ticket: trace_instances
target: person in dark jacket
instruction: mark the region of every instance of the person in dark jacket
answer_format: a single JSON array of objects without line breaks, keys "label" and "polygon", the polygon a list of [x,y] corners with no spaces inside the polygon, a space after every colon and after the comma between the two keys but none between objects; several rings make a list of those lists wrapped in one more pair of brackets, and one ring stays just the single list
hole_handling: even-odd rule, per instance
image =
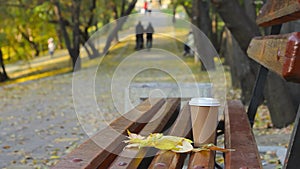
[{"label": "person in dark jacket", "polygon": [[153,37],[154,29],[151,23],[149,21],[149,23],[145,31],[146,33],[146,38],[147,42],[146,40],[146,46],[149,51],[151,47],[152,49],[152,45]]},{"label": "person in dark jacket", "polygon": [[143,48],[144,47],[143,43],[144,45],[143,32],[144,34],[144,29],[141,23],[141,22],[140,20],[136,26],[136,45],[135,49],[138,50]]}]

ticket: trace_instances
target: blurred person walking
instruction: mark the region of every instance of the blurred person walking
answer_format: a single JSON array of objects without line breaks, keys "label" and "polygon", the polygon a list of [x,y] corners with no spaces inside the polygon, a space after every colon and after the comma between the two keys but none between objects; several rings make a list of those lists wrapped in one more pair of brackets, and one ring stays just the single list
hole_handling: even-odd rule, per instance
[{"label": "blurred person walking", "polygon": [[143,37],[144,29],[141,23],[141,22],[140,20],[136,26],[136,45],[135,49],[138,50],[142,49],[143,47],[144,49],[144,39]]},{"label": "blurred person walking", "polygon": [[149,12],[149,15],[151,15],[152,9],[152,3],[151,0],[148,4],[147,9],[148,14]]},{"label": "blurred person walking", "polygon": [[147,14],[148,8],[148,4],[147,0],[145,0],[144,3],[143,9],[144,9],[145,14]]},{"label": "blurred person walking", "polygon": [[154,29],[150,21],[145,31],[146,33],[146,41],[147,39],[146,44],[146,46],[149,51],[151,47],[152,48],[153,37]]},{"label": "blurred person walking", "polygon": [[54,39],[53,38],[49,38],[48,41],[48,47],[49,53],[52,59],[54,52],[55,48]]},{"label": "blurred person walking", "polygon": [[194,38],[193,33],[194,32],[190,31],[187,36],[187,38],[184,44],[184,49],[183,56],[189,55],[193,55],[194,42]]}]

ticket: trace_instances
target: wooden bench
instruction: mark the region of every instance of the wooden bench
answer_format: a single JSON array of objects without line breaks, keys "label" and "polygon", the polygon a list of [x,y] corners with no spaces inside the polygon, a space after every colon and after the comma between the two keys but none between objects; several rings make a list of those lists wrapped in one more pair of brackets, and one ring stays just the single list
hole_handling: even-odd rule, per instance
[{"label": "wooden bench", "polygon": [[[287,81],[298,83],[300,82],[300,32],[296,32],[287,34],[280,34],[281,24],[295,20],[300,19],[300,0],[268,0],[261,9],[260,14],[257,18],[257,24],[264,27],[271,26],[271,35],[253,38],[248,48],[247,52],[249,56],[260,64],[261,66],[253,92],[253,96],[248,109],[248,115],[251,125],[253,124],[259,101],[262,99],[264,84],[269,70],[276,72],[279,75]],[[299,109],[296,118],[288,150],[285,161],[284,168],[299,168],[300,164],[300,126],[299,122],[300,114],[300,107]]]},{"label": "wooden bench", "polygon": [[[176,98],[170,98],[166,99],[159,99],[151,100],[152,106],[148,98],[134,109],[114,121],[107,127],[89,139],[68,155],[62,158],[54,168],[56,169],[79,168],[87,168],[91,169],[100,168],[165,168],[182,168],[186,159],[188,161],[187,166],[192,169],[205,168],[214,168],[215,164],[215,153],[212,151],[205,151],[194,153],[176,153],[169,151],[159,151],[153,148],[144,148],[138,149],[136,148],[124,149],[125,144],[122,141],[126,139],[126,130],[143,135],[148,135],[151,133],[160,132],[168,135],[179,136],[193,139],[191,131],[190,107],[186,104],[180,111],[180,99]],[[225,168],[231,169],[236,168],[261,168],[260,159],[258,151],[244,107],[240,101],[228,101],[228,108],[225,112],[225,147],[235,149],[236,151],[225,153]]]}]

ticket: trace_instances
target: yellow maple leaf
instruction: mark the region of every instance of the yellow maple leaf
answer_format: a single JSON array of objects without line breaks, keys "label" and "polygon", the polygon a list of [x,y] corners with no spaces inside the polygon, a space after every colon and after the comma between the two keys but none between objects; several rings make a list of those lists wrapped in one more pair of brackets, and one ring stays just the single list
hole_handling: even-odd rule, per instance
[{"label": "yellow maple leaf", "polygon": [[196,152],[203,151],[210,151],[210,150],[226,152],[230,151],[234,151],[231,149],[226,149],[218,147],[213,144],[207,144],[203,145],[199,148],[194,149],[191,143],[192,143],[192,141],[183,137],[172,136],[166,135],[168,136],[165,136],[161,133],[152,133],[147,137],[146,137],[127,131],[129,140],[125,140],[124,143],[130,143],[125,147],[127,148],[131,148],[135,147],[139,148],[146,147],[154,147],[161,150],[169,150],[178,153],[184,153],[192,151]]}]

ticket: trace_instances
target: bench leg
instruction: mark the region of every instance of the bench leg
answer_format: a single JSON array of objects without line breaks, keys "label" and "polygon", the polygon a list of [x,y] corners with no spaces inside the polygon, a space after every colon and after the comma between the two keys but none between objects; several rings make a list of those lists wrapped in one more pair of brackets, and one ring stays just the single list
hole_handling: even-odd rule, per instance
[{"label": "bench leg", "polygon": [[286,157],[284,167],[284,169],[294,169],[299,168],[300,164],[300,144],[300,121],[299,123],[300,117],[300,104],[299,106],[296,118],[295,120],[293,132],[292,132],[290,141]]},{"label": "bench leg", "polygon": [[252,127],[254,123],[255,117],[257,110],[258,107],[263,98],[263,93],[264,87],[268,72],[268,69],[263,66],[260,66],[259,74],[258,74],[255,85],[250,102],[247,112],[251,127]]},{"label": "bench leg", "polygon": [[[248,110],[247,112],[251,127],[253,127],[254,122],[256,113],[260,102],[263,98],[263,92],[265,83],[267,76],[269,70],[263,66],[261,64],[260,68],[259,73],[256,80],[255,87],[254,87]],[[275,25],[271,27],[271,33],[269,34],[274,35],[279,34],[282,26],[280,23],[279,25]]]}]

